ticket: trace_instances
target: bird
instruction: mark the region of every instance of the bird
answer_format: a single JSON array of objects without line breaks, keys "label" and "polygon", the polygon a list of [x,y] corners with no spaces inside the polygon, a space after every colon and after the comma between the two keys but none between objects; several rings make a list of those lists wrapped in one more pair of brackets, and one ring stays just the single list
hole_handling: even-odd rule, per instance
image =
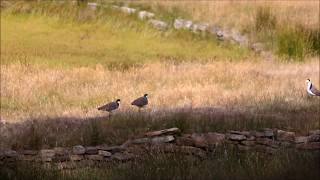
[{"label": "bird", "polygon": [[108,103],[102,106],[97,108],[98,110],[105,111],[109,112],[109,117],[111,116],[111,112],[114,110],[118,109],[120,105],[120,99],[117,99],[116,101]]},{"label": "bird", "polygon": [[139,109],[139,113],[140,111],[140,109],[145,106],[148,104],[148,94],[143,94],[145,95],[134,100],[131,104],[132,105],[137,106]]},{"label": "bird", "polygon": [[317,87],[313,86],[310,79],[308,79],[306,80],[307,86],[307,93],[313,96],[320,96],[320,91],[317,89],[315,88]]}]

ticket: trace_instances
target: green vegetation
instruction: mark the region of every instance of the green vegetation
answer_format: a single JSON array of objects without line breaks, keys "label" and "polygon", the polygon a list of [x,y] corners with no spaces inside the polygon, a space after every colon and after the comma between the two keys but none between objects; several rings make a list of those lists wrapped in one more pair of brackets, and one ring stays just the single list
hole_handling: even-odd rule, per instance
[{"label": "green vegetation", "polygon": [[67,4],[65,5],[42,3],[39,5],[19,4],[5,10],[1,14],[1,18],[3,37],[0,42],[4,47],[1,52],[3,64],[21,63],[46,65],[51,66],[65,66],[70,67],[85,66],[89,66],[93,67],[97,64],[101,64],[110,68],[125,69],[129,67],[141,65],[145,63],[159,61],[171,61],[180,62],[198,60],[205,61],[227,59],[242,59],[248,55],[247,50],[227,43],[220,44],[214,37],[207,36],[205,37],[193,35],[192,33],[172,30],[162,32],[153,28],[145,22],[137,20],[137,18],[108,8],[102,8],[97,12],[93,12],[87,9],[79,9]]},{"label": "green vegetation", "polygon": [[307,56],[319,56],[320,49],[319,42],[320,32],[319,28],[309,28],[302,25],[285,23],[285,24],[278,23],[276,14],[273,13],[271,7],[261,7],[256,10],[257,12],[255,18],[255,32],[251,32],[256,34],[258,39],[267,44],[269,48],[276,52],[280,56],[287,60],[304,61]]}]

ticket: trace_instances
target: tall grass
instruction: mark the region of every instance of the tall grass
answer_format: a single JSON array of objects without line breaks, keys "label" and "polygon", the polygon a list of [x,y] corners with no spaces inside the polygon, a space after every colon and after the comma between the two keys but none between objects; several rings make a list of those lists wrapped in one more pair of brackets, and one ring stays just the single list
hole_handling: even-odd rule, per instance
[{"label": "tall grass", "polygon": [[0,175],[1,179],[75,179],[157,179],[223,179],[260,179],[264,180],[279,179],[303,179],[310,180],[319,177],[319,153],[305,152],[299,152],[292,150],[282,151],[270,156],[265,154],[255,153],[241,153],[231,150],[225,151],[222,149],[209,153],[209,158],[202,160],[192,157],[186,157],[180,154],[167,154],[156,152],[146,153],[143,158],[123,164],[112,163],[98,168],[82,168],[69,171],[60,171],[54,168],[48,169],[38,165],[18,164],[12,168],[8,167],[0,167]]}]

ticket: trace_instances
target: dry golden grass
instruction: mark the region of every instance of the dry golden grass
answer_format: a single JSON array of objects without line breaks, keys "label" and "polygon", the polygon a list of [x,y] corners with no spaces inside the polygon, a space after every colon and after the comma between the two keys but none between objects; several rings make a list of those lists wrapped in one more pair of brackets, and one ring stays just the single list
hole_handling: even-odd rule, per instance
[{"label": "dry golden grass", "polygon": [[125,71],[111,71],[98,65],[94,68],[72,68],[68,69],[50,68],[43,68],[33,65],[25,66],[17,64],[13,65],[1,66],[1,99],[2,105],[1,118],[11,121],[19,121],[28,117],[47,116],[51,117],[68,116],[77,117],[98,116],[104,114],[97,111],[95,107],[119,97],[122,101],[120,112],[124,112],[134,108],[129,105],[133,99],[146,93],[150,93],[150,100],[149,111],[156,111],[163,108],[196,107],[217,107],[245,109],[250,108],[258,109],[269,108],[273,106],[284,106],[288,109],[303,109],[311,107],[316,108],[318,104],[316,100],[307,98],[305,87],[305,78],[311,78],[315,85],[319,87],[319,62],[315,59],[303,64],[291,64],[268,62],[213,62],[205,64],[193,63],[186,63],[178,65],[163,63],[157,63],[147,64],[139,68],[135,68]]},{"label": "dry golden grass", "polygon": [[255,14],[260,7],[270,7],[272,12],[276,14],[277,18],[281,24],[298,24],[309,27],[318,28],[319,26],[319,1],[305,0],[307,1],[294,1],[286,0],[282,1],[262,0],[257,1],[247,0],[235,1],[231,0],[227,1],[211,1],[207,0],[203,1],[180,1],[155,1],[149,2],[145,1],[142,3],[150,4],[150,3],[154,6],[160,5],[168,8],[173,7],[178,7],[182,9],[191,14],[191,17],[195,20],[208,22],[215,23],[229,27],[235,27],[242,30],[248,28],[254,21]]}]

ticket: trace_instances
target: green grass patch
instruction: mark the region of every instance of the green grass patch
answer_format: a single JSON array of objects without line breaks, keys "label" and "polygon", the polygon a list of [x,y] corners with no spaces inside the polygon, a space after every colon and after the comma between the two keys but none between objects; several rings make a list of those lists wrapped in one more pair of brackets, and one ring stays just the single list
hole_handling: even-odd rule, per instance
[{"label": "green grass patch", "polygon": [[179,62],[190,61],[231,60],[243,59],[249,55],[247,50],[231,44],[220,43],[213,37],[200,37],[189,32],[182,32],[173,30],[163,31],[157,30],[150,26],[147,22],[138,20],[136,16],[123,14],[109,8],[100,9],[95,12],[86,9],[76,8],[73,6],[44,3],[36,6],[31,3],[26,5],[17,3],[17,5],[5,10],[1,14],[1,32],[3,36],[1,39],[1,47],[2,63],[7,64],[18,63],[22,61],[28,64],[39,64],[54,67],[94,66],[100,64],[108,68],[123,69],[141,65],[145,63],[159,61],[168,61],[174,59]]}]

